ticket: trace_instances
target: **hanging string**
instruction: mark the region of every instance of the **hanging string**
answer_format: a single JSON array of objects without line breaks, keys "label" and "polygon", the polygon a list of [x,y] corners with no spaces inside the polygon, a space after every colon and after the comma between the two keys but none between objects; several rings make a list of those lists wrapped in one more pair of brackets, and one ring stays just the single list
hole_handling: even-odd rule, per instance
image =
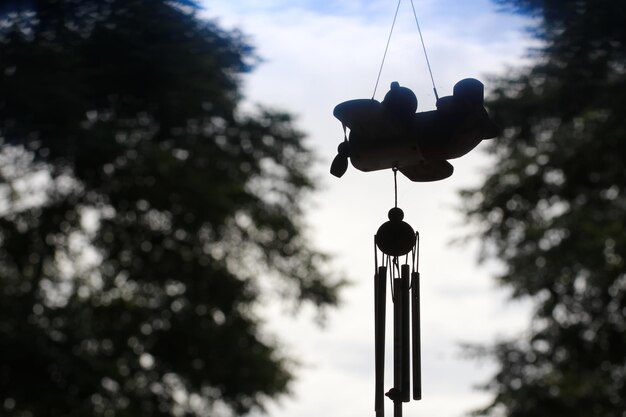
[{"label": "hanging string", "polygon": [[[420,236],[418,231],[415,232],[416,239],[416,243],[412,251],[411,258],[413,270],[413,272],[419,274],[419,262],[420,240]],[[414,284],[414,277],[412,276],[411,282],[409,288],[413,288]],[[408,253],[407,256],[408,258]]]},{"label": "hanging string", "polygon": [[427,65],[431,80],[433,87],[433,89],[436,100],[439,100],[438,94],[436,88],[433,75],[430,64],[425,45],[420,26],[418,20],[414,5],[413,0],[411,0],[411,4],[415,20],[420,38]]},{"label": "hanging string", "polygon": [[390,265],[390,271],[389,275],[390,283],[391,290],[392,302],[395,302],[395,291],[394,280],[395,276],[394,265],[397,265],[397,257],[394,257],[393,259],[389,256],[387,256],[387,262],[389,267]]},{"label": "hanging string", "polygon": [[390,282],[392,298],[392,302],[395,302],[395,278],[399,278],[401,275],[399,260],[399,256],[394,256],[392,257],[388,257],[388,262],[390,265]]},{"label": "hanging string", "polygon": [[376,235],[374,235],[374,251],[375,267],[374,272],[375,270],[375,274],[378,274],[378,259],[376,241]]},{"label": "hanging string", "polygon": [[374,91],[372,97],[373,100],[375,96],[375,95],[379,82],[383,67],[387,53],[391,38],[394,28],[399,9],[401,1],[402,0],[398,0],[397,8],[396,9],[393,20],[391,28],[385,49],[380,67],[376,81]]},{"label": "hanging string", "polygon": [[419,272],[419,268],[420,248],[420,235],[418,231],[416,231],[416,250],[415,271],[418,272]]},{"label": "hanging string", "polygon": [[394,176],[394,207],[397,208],[398,195],[397,184],[397,175],[398,167],[396,166],[395,165],[392,169]]},{"label": "hanging string", "polygon": [[418,231],[416,231],[416,244],[412,252],[412,261],[413,267],[415,272],[419,272],[419,261],[420,241],[420,236]]}]

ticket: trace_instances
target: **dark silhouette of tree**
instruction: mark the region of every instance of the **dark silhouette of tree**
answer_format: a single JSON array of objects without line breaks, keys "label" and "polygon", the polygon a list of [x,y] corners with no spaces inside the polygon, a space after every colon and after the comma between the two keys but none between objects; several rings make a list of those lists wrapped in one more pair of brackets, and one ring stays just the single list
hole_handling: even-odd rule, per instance
[{"label": "dark silhouette of tree", "polygon": [[312,156],[288,114],[261,108],[253,115],[238,111],[240,78],[256,60],[253,52],[241,33],[224,31],[213,22],[198,19],[195,2],[158,0],[37,0],[0,3],[0,343],[0,415],[9,416],[208,416],[224,410],[239,414],[264,407],[268,400],[287,392],[292,375],[291,361],[277,350],[276,344],[259,332],[258,299],[262,295],[259,277],[266,276],[289,303],[309,302],[320,308],[335,305],[341,281],[325,273],[326,257],[309,246],[303,233],[302,198],[314,188],[309,173]]},{"label": "dark silhouette of tree", "polygon": [[534,53],[534,65],[500,80],[489,104],[493,115],[505,132],[488,148],[497,161],[480,189],[464,191],[467,215],[481,226],[484,255],[502,261],[506,270],[498,277],[502,285],[511,289],[513,298],[531,298],[534,303],[533,318],[526,335],[515,340],[504,341],[487,350],[496,360],[499,368],[493,378],[484,388],[495,395],[491,404],[477,415],[520,417],[565,416],[624,417],[626,408],[626,233],[626,163],[626,8],[620,0],[500,0],[499,4],[534,18],[533,34],[544,43]]}]

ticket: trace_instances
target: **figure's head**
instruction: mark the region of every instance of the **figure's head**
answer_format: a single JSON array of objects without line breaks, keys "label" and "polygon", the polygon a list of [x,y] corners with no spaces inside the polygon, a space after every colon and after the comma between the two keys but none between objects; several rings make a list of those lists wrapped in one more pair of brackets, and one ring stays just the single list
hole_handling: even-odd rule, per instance
[{"label": "figure's head", "polygon": [[471,78],[466,78],[456,83],[453,89],[453,94],[455,98],[458,98],[463,100],[469,104],[482,106],[484,101],[484,85],[478,80]]},{"label": "figure's head", "polygon": [[399,86],[399,83],[395,81],[391,83],[390,91],[385,96],[382,102],[384,107],[399,117],[405,117],[415,113],[418,105],[418,101],[414,93],[408,88]]}]

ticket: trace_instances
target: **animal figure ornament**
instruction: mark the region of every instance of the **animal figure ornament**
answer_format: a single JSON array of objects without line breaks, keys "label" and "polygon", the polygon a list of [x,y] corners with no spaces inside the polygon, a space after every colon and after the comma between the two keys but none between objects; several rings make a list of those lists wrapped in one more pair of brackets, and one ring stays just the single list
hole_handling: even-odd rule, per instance
[{"label": "animal figure ornament", "polygon": [[349,158],[355,168],[366,172],[392,168],[396,168],[412,181],[423,182],[443,180],[453,174],[453,166],[446,160],[461,157],[473,149],[484,139],[494,138],[500,131],[491,120],[484,107],[484,85],[476,79],[468,78],[460,81],[453,87],[453,95],[438,98],[435,110],[416,113],[418,101],[413,91],[394,82],[381,103],[374,99],[355,99],[338,104],[333,111],[334,116],[342,122],[345,134],[347,127],[351,132],[338,147],[338,153],[332,162],[330,173],[340,178],[346,172]]}]

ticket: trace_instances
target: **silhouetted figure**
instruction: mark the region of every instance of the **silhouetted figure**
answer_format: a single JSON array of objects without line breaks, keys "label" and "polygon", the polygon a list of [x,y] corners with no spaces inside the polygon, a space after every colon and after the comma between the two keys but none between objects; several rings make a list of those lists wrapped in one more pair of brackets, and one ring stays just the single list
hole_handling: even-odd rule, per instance
[{"label": "silhouetted figure", "polygon": [[355,168],[366,172],[397,167],[410,180],[420,182],[442,180],[453,174],[453,167],[447,160],[465,155],[483,140],[497,136],[499,131],[489,117],[483,105],[484,97],[484,86],[479,80],[468,78],[458,82],[454,87],[452,96],[441,97],[436,104],[437,110],[415,113],[418,101],[414,93],[409,89],[393,82],[382,103],[372,99],[359,99],[343,102],[336,106],[333,113],[350,131],[349,139],[339,145],[338,154],[331,166],[331,173],[340,178],[347,169],[348,157]]}]

